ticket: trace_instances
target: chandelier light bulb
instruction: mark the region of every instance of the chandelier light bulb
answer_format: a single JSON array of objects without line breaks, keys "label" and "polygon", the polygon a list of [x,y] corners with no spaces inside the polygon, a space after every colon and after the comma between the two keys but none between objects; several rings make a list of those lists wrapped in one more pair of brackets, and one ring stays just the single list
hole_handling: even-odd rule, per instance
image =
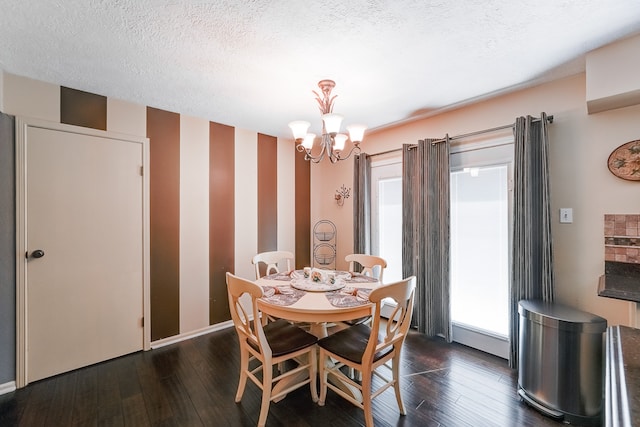
[{"label": "chandelier light bulb", "polygon": [[334,143],[333,147],[334,151],[341,151],[344,149],[346,141],[348,137],[344,134],[336,134],[334,138]]},{"label": "chandelier light bulb", "polygon": [[288,125],[292,131],[295,141],[301,141],[305,136],[310,126],[310,123],[305,121],[292,121]]},{"label": "chandelier light bulb", "polygon": [[347,127],[351,141],[354,143],[358,143],[362,141],[363,139],[364,133],[367,128],[367,126],[360,124],[354,124]]},{"label": "chandelier light bulb", "polygon": [[324,114],[322,117],[326,131],[329,135],[334,136],[340,131],[340,128],[343,117],[338,114],[331,113],[327,114]]},{"label": "chandelier light bulb", "polygon": [[303,140],[302,145],[308,152],[312,149],[314,141],[316,137],[316,135],[312,133],[309,133],[304,136],[304,140]]}]

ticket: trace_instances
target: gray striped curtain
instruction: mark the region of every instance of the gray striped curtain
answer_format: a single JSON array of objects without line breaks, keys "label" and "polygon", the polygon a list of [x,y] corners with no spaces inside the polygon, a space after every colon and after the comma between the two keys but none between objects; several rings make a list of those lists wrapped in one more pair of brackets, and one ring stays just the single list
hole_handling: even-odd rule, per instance
[{"label": "gray striped curtain", "polygon": [[353,192],[354,196],[353,203],[353,207],[354,253],[371,254],[371,226],[370,222],[371,218],[371,198],[370,194],[371,176],[371,156],[364,153],[354,156],[354,173]]},{"label": "gray striped curtain", "polygon": [[518,369],[519,320],[518,302],[523,299],[538,299],[551,302],[554,300],[554,279],[552,257],[550,195],[549,176],[547,114],[543,113],[538,121],[530,116],[517,118],[515,122],[514,135],[515,140],[514,155],[514,208],[513,245],[510,298],[510,351],[509,366]]},{"label": "gray striped curtain", "polygon": [[450,250],[450,169],[449,165],[450,143],[447,135],[446,141],[432,144],[433,139],[420,140],[417,146],[403,145],[403,276],[416,275],[416,298],[413,319],[413,324],[421,332],[430,336],[441,335],[450,343],[452,336],[450,310]]}]

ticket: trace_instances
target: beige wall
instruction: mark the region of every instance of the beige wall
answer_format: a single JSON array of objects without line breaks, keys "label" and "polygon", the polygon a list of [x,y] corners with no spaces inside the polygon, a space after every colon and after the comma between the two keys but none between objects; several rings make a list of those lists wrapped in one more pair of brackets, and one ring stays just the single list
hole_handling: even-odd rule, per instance
[{"label": "beige wall", "polygon": [[[312,230],[318,220],[328,220],[333,222],[337,228],[336,244],[337,254],[336,269],[346,270],[349,266],[344,260],[345,255],[353,252],[353,224],[352,220],[353,206],[353,197],[346,199],[343,206],[338,206],[335,200],[335,191],[343,186],[353,188],[353,164],[351,159],[333,165],[326,159],[319,163],[311,165],[311,186],[312,190],[311,205],[311,222]],[[314,240],[312,234],[311,239],[313,251]],[[313,253],[311,259],[313,263]]]},{"label": "beige wall", "polygon": [[[640,74],[637,70],[640,66],[640,35],[621,40],[590,52],[586,57],[586,73],[587,77],[586,92],[587,105],[589,113],[595,113],[621,107],[636,105],[640,103]],[[625,66],[615,66],[621,63]]]},{"label": "beige wall", "polygon": [[278,234],[277,238],[279,250],[291,251],[295,253],[295,229],[293,226],[295,223],[295,205],[294,201],[295,187],[295,172],[293,167],[280,167],[283,165],[294,165],[297,152],[293,149],[294,143],[292,139],[277,139],[277,156],[278,166],[277,173],[278,215]]},{"label": "beige wall", "polygon": [[179,252],[188,256],[180,256],[179,270],[180,276],[180,306],[188,309],[180,309],[180,332],[185,333],[206,327],[209,322],[209,306],[205,303],[209,297],[209,281],[210,274],[209,257],[209,235],[204,231],[209,229],[209,206],[205,202],[209,196],[209,122],[204,119],[185,116],[181,116],[180,125],[180,212]]},{"label": "beige wall", "polygon": [[[627,181],[615,177],[607,170],[607,157],[616,147],[631,140],[640,139],[640,106],[628,107],[591,115],[587,115],[585,74],[576,76],[499,97],[421,120],[366,134],[362,149],[371,154],[401,147],[402,143],[414,143],[419,139],[462,134],[512,123],[520,115],[538,115],[543,111],[554,116],[554,123],[549,125],[554,254],[557,301],[603,316],[612,324],[635,325],[635,306],[626,302],[597,296],[598,277],[604,272],[604,259],[603,218],[605,213],[640,213],[640,183]],[[338,227],[338,258],[342,259],[352,248],[352,205],[350,200],[342,207],[337,207],[331,200],[333,192],[343,183],[352,186],[352,162],[348,161],[344,164],[312,166],[312,223],[325,218],[335,221]],[[560,207],[574,208],[574,222],[570,224],[559,224],[558,213]]]},{"label": "beige wall", "polygon": [[41,119],[53,122],[60,122],[60,86],[3,72],[2,77],[4,89],[3,96],[3,112],[7,114]]}]

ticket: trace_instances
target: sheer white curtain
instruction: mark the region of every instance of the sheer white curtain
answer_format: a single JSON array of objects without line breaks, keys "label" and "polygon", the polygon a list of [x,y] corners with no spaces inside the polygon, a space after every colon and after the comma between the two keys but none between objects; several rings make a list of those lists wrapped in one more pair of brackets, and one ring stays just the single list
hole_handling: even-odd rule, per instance
[{"label": "sheer white curtain", "polygon": [[419,140],[417,146],[403,145],[403,276],[416,275],[416,296],[414,308],[413,324],[419,331],[431,336],[442,335],[449,342],[451,341],[450,292],[449,262],[450,234],[450,168],[449,163],[450,143],[448,135],[444,142],[433,143],[433,139]]},{"label": "sheer white curtain", "polygon": [[510,298],[510,351],[509,366],[518,369],[519,320],[518,302],[523,299],[538,299],[550,302],[554,300],[554,280],[552,256],[551,224],[549,176],[547,114],[541,113],[540,119],[535,119],[530,116],[517,118],[515,122],[514,135],[514,227]]}]

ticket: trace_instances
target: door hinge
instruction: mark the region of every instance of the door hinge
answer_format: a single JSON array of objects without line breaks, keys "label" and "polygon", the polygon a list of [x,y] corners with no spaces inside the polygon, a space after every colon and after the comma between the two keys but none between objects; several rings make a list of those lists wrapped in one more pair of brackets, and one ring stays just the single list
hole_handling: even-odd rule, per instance
[{"label": "door hinge", "polygon": [[141,320],[141,327],[144,327],[144,317],[142,317]]},{"label": "door hinge", "polygon": [[144,166],[140,166],[140,176],[144,176]]}]

